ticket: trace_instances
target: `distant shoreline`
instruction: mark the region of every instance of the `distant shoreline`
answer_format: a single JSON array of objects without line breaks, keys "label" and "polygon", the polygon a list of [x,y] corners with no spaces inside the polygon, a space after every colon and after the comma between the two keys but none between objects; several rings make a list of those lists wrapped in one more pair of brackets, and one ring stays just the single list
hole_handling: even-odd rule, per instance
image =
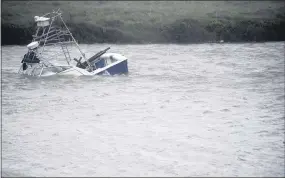
[{"label": "distant shoreline", "polygon": [[[168,26],[158,28],[154,27],[151,29],[146,29],[144,34],[136,33],[136,35],[130,34],[127,30],[125,31],[119,28],[104,27],[86,23],[79,23],[68,22],[69,27],[76,40],[84,44],[103,43],[126,44],[146,44],[150,43],[163,44],[167,44],[171,43],[176,44],[187,44],[210,43],[220,43],[221,40],[225,43],[263,42],[278,41],[285,41],[285,16],[281,17],[283,19],[262,21],[253,21],[247,20],[239,21],[235,21],[235,26],[231,25],[232,21],[221,21],[213,22],[210,24],[202,24],[201,22],[190,19],[185,19],[179,20]],[[1,45],[22,45],[27,44],[32,41],[32,36],[36,28],[31,26],[25,27],[13,24],[2,23],[1,28],[2,34]]]},{"label": "distant shoreline", "polygon": [[[277,41],[285,41],[285,7],[277,7],[282,4],[276,4],[272,2],[239,3],[227,2],[209,2],[203,5],[203,2],[149,2],[145,3],[139,2],[123,2],[119,3],[113,2],[93,2],[85,1],[81,3],[73,2],[41,2],[39,3],[31,1],[18,3],[12,2],[4,2],[1,16],[2,22],[1,30],[2,36],[1,41],[1,45],[24,45],[30,43],[35,32],[35,25],[33,21],[34,15],[44,12],[48,12],[56,7],[66,8],[63,15],[65,15],[64,20],[77,41],[81,44],[105,43],[114,44],[189,44],[212,43],[218,43],[222,40],[226,43],[268,42]],[[176,8],[177,12],[165,11],[169,9],[170,5]],[[212,5],[213,8],[209,8],[205,12],[205,5]],[[156,6],[161,8],[150,10],[150,8]],[[261,6],[253,11],[255,5]],[[74,11],[69,11],[75,7],[79,7]],[[20,7],[35,7],[25,9]],[[30,11],[36,8],[38,12]],[[223,7],[223,11],[217,11]],[[192,10],[188,11],[190,7]],[[152,3],[153,5],[147,3]]]}]

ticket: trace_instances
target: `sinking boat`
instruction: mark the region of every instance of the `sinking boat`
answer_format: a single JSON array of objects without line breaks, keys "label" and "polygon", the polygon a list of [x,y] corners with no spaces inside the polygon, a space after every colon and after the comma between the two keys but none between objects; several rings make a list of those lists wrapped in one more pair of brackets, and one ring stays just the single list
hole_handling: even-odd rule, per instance
[{"label": "sinking boat", "polygon": [[[28,51],[24,56],[21,62],[21,66],[18,73],[35,76],[67,75],[73,75],[77,76],[86,75],[92,76],[93,75],[100,75],[105,74],[109,75],[126,74],[128,73],[128,59],[123,55],[116,53],[106,53],[111,48],[109,47],[101,51],[89,58],[87,58],[80,48],[77,42],[64,21],[62,17],[62,12],[59,10],[46,14],[40,17],[38,15],[34,18],[37,25],[36,34],[34,35],[31,43],[27,45]],[[79,59],[75,58],[71,58],[72,54],[75,50],[80,52]]]}]

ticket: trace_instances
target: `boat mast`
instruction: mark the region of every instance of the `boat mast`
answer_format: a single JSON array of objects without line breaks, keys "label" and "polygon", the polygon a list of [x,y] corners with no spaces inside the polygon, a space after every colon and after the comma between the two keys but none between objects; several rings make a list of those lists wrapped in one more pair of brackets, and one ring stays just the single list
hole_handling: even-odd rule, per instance
[{"label": "boat mast", "polygon": [[62,16],[60,12],[59,14],[61,15],[59,16],[62,22],[69,33],[72,38],[72,39],[76,45],[80,52],[83,57],[87,63],[90,68],[91,66],[91,65],[85,56],[85,55],[81,50],[77,42],[73,36],[69,29],[66,25],[62,18]]},{"label": "boat mast", "polygon": [[[80,52],[82,56],[85,60],[87,64],[88,68],[92,68],[92,67],[85,55],[80,48],[77,42],[73,36],[69,29],[65,23],[62,17],[62,13],[59,8],[57,11],[53,11],[50,13],[48,13],[40,17],[45,17],[51,20],[47,26],[43,24],[37,24],[38,28],[37,26],[36,34],[32,36],[34,37],[32,42],[36,41],[40,41],[38,42],[43,44],[39,46],[41,46],[42,47],[39,53],[39,55],[43,60],[43,54],[45,50],[45,46],[50,45],[60,45],[66,60],[67,64],[70,65],[70,61],[72,60],[70,56],[70,53],[67,47],[67,45],[64,36],[68,35],[72,40],[68,42],[76,43],[75,44],[77,48]],[[65,26],[61,27],[57,28],[56,25],[56,18],[60,18],[59,23],[61,23]],[[38,15],[34,17],[38,19]],[[39,22],[43,22],[45,21],[40,20],[39,21]],[[42,35],[41,33],[40,35],[41,31],[42,29]],[[52,41],[56,40],[56,42]],[[38,22],[37,19],[36,22]]]}]

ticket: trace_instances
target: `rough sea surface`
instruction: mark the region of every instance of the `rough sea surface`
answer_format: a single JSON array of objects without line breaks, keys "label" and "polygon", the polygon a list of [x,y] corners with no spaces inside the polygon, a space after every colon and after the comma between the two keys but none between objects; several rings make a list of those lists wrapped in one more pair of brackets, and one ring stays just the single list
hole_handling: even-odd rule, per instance
[{"label": "rough sea surface", "polygon": [[[272,43],[171,45],[80,45],[88,57],[105,48],[111,46],[110,52],[123,53],[129,60],[129,76],[61,77],[50,77],[40,78],[17,75],[23,55],[27,52],[26,46],[2,46],[2,176],[25,177],[171,177],[285,177],[284,159],[284,42]],[[78,57],[79,53],[72,51],[73,56]]]}]

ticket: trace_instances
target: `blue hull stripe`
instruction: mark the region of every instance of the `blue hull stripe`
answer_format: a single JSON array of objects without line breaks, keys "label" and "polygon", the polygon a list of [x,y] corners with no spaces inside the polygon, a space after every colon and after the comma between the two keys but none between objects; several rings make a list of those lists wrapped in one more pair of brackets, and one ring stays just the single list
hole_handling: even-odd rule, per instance
[{"label": "blue hull stripe", "polygon": [[103,71],[99,73],[98,74],[100,75],[105,73],[106,70],[110,75],[124,74],[128,74],[128,67],[127,60],[125,60],[121,62]]}]

